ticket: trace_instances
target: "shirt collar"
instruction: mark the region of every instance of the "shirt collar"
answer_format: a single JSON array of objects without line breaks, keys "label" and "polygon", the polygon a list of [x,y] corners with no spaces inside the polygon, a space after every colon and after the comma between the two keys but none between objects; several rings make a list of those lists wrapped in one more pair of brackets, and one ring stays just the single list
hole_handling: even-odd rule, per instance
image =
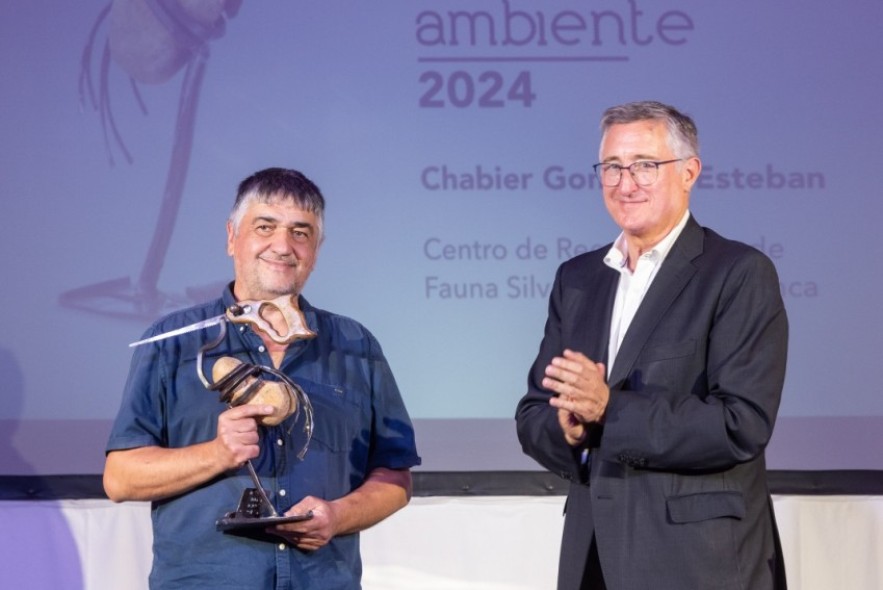
[{"label": "shirt collar", "polygon": [[[687,210],[678,223],[664,238],[648,251],[644,254],[649,255],[658,263],[665,259],[674,243],[682,232],[690,216],[689,210]],[[604,263],[615,270],[621,270],[627,266],[628,259],[628,255],[624,231],[621,232],[605,256]]]}]

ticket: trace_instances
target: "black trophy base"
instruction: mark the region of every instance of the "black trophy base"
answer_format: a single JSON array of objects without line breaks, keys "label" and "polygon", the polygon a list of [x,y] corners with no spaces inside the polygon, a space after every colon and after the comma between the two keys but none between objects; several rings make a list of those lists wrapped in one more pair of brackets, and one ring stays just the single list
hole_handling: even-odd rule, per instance
[{"label": "black trophy base", "polygon": [[272,508],[265,505],[261,496],[255,488],[248,488],[243,492],[237,511],[228,513],[223,517],[216,521],[216,528],[220,531],[244,531],[257,529],[262,530],[275,525],[303,521],[313,518],[312,512],[284,516],[274,515],[267,515],[268,512],[272,514]]}]

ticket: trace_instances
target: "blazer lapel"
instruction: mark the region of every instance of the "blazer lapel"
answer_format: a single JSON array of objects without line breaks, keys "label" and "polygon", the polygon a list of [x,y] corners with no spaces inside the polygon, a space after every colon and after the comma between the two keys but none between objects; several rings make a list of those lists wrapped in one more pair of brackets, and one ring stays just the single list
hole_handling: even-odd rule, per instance
[{"label": "blazer lapel", "polygon": [[625,335],[610,373],[609,383],[617,384],[629,375],[647,339],[652,333],[667,310],[677,298],[697,271],[691,261],[702,252],[704,236],[703,230],[691,216],[683,230],[663,263],[638,309]]}]

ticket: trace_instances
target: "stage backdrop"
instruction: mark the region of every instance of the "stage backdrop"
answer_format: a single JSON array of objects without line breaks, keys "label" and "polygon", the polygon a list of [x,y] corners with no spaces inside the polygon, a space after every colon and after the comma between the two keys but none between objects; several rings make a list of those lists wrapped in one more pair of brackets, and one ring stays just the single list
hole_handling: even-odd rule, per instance
[{"label": "stage backdrop", "polygon": [[357,318],[379,337],[414,419],[426,470],[539,469],[519,454],[512,417],[540,341],[554,272],[565,259],[613,241],[618,232],[607,215],[591,167],[597,160],[599,114],[609,105],[643,98],[673,103],[693,116],[699,125],[704,167],[690,206],[699,222],[762,249],[776,263],[791,324],[788,376],[769,466],[778,469],[883,469],[883,398],[880,394],[881,308],[883,110],[881,106],[881,2],[646,0],[411,0],[294,2],[289,0],[191,2],[194,12],[183,16],[174,0],[130,0],[63,2],[37,1],[0,4],[0,195],[3,205],[0,363],[0,474],[100,473],[108,426],[118,407],[131,353],[128,347],[158,315],[214,297],[231,277],[223,227],[239,180],[268,165],[299,168],[316,181],[327,197],[327,238],[305,295],[314,305]]}]

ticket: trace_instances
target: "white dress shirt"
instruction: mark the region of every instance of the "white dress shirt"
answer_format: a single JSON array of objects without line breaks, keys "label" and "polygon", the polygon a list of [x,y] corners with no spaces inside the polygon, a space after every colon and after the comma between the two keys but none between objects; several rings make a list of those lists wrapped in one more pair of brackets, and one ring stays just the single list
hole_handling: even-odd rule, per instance
[{"label": "white dress shirt", "polygon": [[685,226],[690,214],[687,210],[679,223],[655,246],[640,256],[636,263],[634,272],[630,272],[625,235],[621,233],[605,257],[604,263],[620,273],[611,321],[608,354],[607,373],[609,377],[620,346],[635,314],[652,282],[674,243]]}]

